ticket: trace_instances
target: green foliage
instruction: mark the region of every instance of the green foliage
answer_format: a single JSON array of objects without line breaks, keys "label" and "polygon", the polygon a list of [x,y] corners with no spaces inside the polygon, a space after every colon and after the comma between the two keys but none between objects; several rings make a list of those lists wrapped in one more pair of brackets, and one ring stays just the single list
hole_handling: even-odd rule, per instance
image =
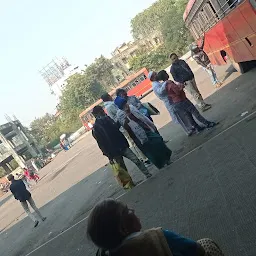
[{"label": "green foliage", "polygon": [[188,45],[192,42],[192,38],[190,34],[188,29],[185,26],[185,24],[183,20],[183,14],[187,1],[183,0],[176,1],[176,4],[170,9],[166,12],[166,15],[162,20],[161,32],[164,40],[165,47],[171,51],[171,52],[175,52],[179,55],[181,55],[188,51]]},{"label": "green foliage", "polygon": [[[148,8],[134,17],[131,22],[132,31],[134,39],[137,39],[147,37],[151,34],[157,34],[161,35],[164,43],[165,53],[166,59],[170,52],[175,52],[180,55],[184,53],[188,50],[188,45],[192,42],[192,38],[189,32],[185,26],[183,19],[183,13],[188,0],[159,0]],[[166,65],[168,61],[164,59],[164,55],[158,49],[154,51],[147,54],[144,53],[139,55],[135,58],[131,59],[129,63],[131,64],[132,69],[136,70],[140,67],[145,66],[151,69],[159,69]]]},{"label": "green foliage", "polygon": [[137,56],[130,59],[129,62],[130,68],[135,71],[137,71],[144,67],[145,67],[149,70],[156,70],[156,71],[167,66],[169,62],[168,58],[168,54],[165,48],[164,47],[160,47],[155,50],[148,53],[143,53]]},{"label": "green foliage", "polygon": [[110,90],[115,86],[116,82],[112,72],[113,67],[110,60],[106,59],[104,56],[100,56],[100,58],[96,59],[94,63],[87,67],[85,71],[81,74],[77,73],[72,76],[67,80],[67,84],[63,92],[58,109],[61,113],[60,117],[56,119],[53,115],[47,114],[40,118],[34,120],[30,125],[32,134],[39,143],[43,146],[45,146],[52,142],[59,140],[59,136],[64,133],[68,133],[76,131],[82,125],[78,115],[86,108],[98,100],[103,93]]},{"label": "green foliage", "polygon": [[160,32],[161,30],[162,24],[162,20],[165,16],[166,18],[166,13],[170,10],[175,3],[175,1],[173,0],[159,0],[142,12],[136,15],[131,21],[132,32],[134,39],[138,39],[140,38],[147,37],[151,34],[156,32],[156,31]]}]

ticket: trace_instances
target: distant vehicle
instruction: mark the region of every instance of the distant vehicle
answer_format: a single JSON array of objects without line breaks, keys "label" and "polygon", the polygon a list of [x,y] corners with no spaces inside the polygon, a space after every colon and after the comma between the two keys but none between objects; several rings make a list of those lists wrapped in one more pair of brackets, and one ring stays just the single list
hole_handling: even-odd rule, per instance
[{"label": "distant vehicle", "polygon": [[205,32],[205,51],[208,55],[212,63],[216,65],[224,65],[229,59],[236,70],[242,73],[246,72],[248,68],[256,58],[256,0],[250,0],[190,0],[187,5],[183,18],[193,37],[194,37],[198,42]]},{"label": "distant vehicle", "polygon": [[[148,69],[144,68],[142,69],[136,73],[129,76],[124,81],[120,83],[120,85],[110,92],[108,93],[112,96],[115,96],[115,92],[117,88],[122,88],[127,90],[128,96],[134,95],[138,97],[142,97],[146,94],[152,90],[151,82],[148,78]],[[100,105],[102,104],[102,100],[100,99],[85,110],[79,115],[81,121],[83,125],[88,131],[92,129],[94,122],[94,118],[92,114],[92,110],[95,106]]]}]

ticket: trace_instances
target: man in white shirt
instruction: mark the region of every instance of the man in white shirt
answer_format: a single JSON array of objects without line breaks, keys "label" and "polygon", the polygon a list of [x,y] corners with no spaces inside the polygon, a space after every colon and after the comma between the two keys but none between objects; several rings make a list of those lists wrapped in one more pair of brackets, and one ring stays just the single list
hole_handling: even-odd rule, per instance
[{"label": "man in white shirt", "polygon": [[[119,110],[119,109],[114,102],[112,97],[107,93],[106,93],[101,96],[102,101],[104,102],[104,106],[105,110],[106,111],[108,116],[116,122],[117,122],[117,113]],[[121,126],[120,130],[124,135],[127,139],[130,145],[131,146],[133,147],[136,154],[140,160],[144,162],[147,167],[151,164],[150,163],[148,160],[135,144],[133,140],[130,137],[126,130],[122,127]]]},{"label": "man in white shirt", "polygon": [[112,97],[107,93],[106,93],[102,95],[101,98],[104,103],[104,107],[109,117],[110,116],[115,122],[117,121],[116,116],[118,109],[118,108],[115,104]]}]

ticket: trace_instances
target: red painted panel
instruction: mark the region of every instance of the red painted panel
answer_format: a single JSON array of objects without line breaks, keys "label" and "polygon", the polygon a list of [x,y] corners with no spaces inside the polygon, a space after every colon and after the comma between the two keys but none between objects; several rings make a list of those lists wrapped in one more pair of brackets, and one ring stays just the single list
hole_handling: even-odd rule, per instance
[{"label": "red painted panel", "polygon": [[[228,14],[225,18],[220,21],[212,28],[206,33],[205,46],[205,50],[213,64],[221,65],[226,63],[225,62],[219,52],[223,50],[232,58],[237,62],[241,62],[256,59],[256,9],[255,11],[248,0],[243,2]],[[245,41],[247,37],[250,42]],[[189,2],[192,3],[192,0]]]},{"label": "red painted panel", "polygon": [[241,5],[240,10],[241,13],[246,20],[247,22],[254,32],[256,32],[256,11],[253,10],[253,8],[249,2],[250,1],[246,1],[245,3]]},{"label": "red painted panel", "polygon": [[142,96],[143,94],[152,88],[151,83],[152,82],[148,79],[147,79],[143,81],[139,84],[134,87],[128,91],[128,96],[134,95],[138,97]]}]

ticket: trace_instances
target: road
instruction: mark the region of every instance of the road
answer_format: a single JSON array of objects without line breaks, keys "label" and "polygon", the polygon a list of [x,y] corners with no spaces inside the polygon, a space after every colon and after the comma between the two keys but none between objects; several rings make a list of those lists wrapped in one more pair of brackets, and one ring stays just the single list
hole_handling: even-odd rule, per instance
[{"label": "road", "polygon": [[[86,217],[92,208],[98,201],[108,197],[118,198],[135,208],[142,221],[144,227],[162,226],[173,230],[196,239],[202,237],[212,237],[220,243],[227,255],[256,255],[255,242],[256,225],[254,220],[256,196],[255,189],[256,177],[255,142],[256,114],[254,114],[256,93],[255,81],[256,69],[241,76],[228,66],[215,68],[218,74],[225,81],[225,85],[219,90],[214,90],[206,73],[197,67],[195,63],[191,63],[194,70],[200,90],[207,102],[213,105],[212,109],[203,114],[210,120],[220,121],[219,125],[215,128],[198,135],[188,138],[178,125],[172,123],[169,116],[162,103],[152,93],[143,100],[149,101],[159,108],[161,115],[153,118],[165,140],[169,140],[167,145],[174,151],[173,158],[175,162],[168,168],[158,171],[154,168],[149,169],[155,176],[142,183],[134,189],[126,194],[116,183],[106,165],[108,160],[103,157],[90,133],[77,143],[70,151],[60,153],[55,160],[43,169],[40,173],[42,179],[32,190],[32,194],[43,215],[47,216],[47,220],[34,229],[30,219],[26,217],[19,203],[8,194],[0,199],[0,247],[2,256],[51,255],[71,255],[75,256],[90,255],[95,255],[95,248],[85,237],[86,223]],[[144,177],[133,164],[127,162],[132,176],[137,183],[144,181]]]}]

